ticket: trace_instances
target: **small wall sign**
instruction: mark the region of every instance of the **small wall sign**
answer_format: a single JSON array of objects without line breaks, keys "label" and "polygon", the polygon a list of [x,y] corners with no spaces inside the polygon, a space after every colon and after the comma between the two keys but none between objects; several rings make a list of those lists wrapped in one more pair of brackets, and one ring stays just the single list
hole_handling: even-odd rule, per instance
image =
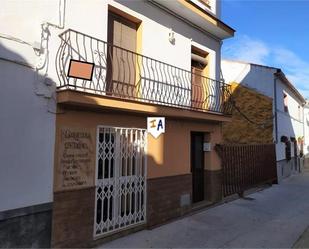
[{"label": "small wall sign", "polygon": [[209,143],[205,142],[204,144],[203,142],[203,151],[206,152],[210,152],[211,150],[211,143]]},{"label": "small wall sign", "polygon": [[94,63],[80,61],[71,59],[70,61],[68,73],[68,76],[74,78],[81,79],[85,80],[92,81],[94,67]]},{"label": "small wall sign", "polygon": [[158,138],[161,134],[165,132],[165,118],[163,117],[148,117],[147,120],[147,130],[154,138]]}]

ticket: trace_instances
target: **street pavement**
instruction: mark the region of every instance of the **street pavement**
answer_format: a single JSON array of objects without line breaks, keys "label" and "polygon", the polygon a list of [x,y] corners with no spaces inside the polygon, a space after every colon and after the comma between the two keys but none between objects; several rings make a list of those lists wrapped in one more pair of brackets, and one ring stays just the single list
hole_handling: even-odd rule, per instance
[{"label": "street pavement", "polygon": [[250,198],[238,199],[194,214],[161,226],[151,230],[144,230],[104,244],[98,247],[102,248],[209,248],[292,248],[293,246],[297,248],[304,247],[307,237],[307,242],[309,242],[309,231],[304,233],[309,224],[309,170],[307,169],[301,174],[292,176],[282,181],[280,185],[275,185],[249,195]]}]

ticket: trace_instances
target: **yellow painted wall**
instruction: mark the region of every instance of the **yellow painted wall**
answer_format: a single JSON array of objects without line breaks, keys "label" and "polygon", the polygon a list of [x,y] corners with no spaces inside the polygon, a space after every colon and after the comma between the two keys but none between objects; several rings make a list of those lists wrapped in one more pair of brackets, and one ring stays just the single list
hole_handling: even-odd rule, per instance
[{"label": "yellow painted wall", "polygon": [[258,143],[273,143],[273,128],[272,99],[257,92],[253,90],[243,86],[237,83],[232,83],[232,98],[235,102],[237,107],[251,120],[258,124],[265,124],[264,127],[259,125],[253,124],[248,121],[237,111],[233,108],[232,118],[232,122],[223,124],[223,139],[225,143],[239,143],[243,144]]},{"label": "yellow painted wall", "polygon": [[[214,147],[214,145],[221,142],[221,127],[219,124],[215,124],[192,122],[181,120],[176,120],[166,119],[166,129],[165,134],[161,135],[158,139],[154,139],[150,134],[148,137],[148,177],[151,178],[182,174],[187,174],[191,172],[190,163],[191,130],[210,134],[210,141]],[[221,167],[219,158],[216,152],[214,150],[211,152],[204,152],[205,160],[205,169],[212,170],[220,169]]]},{"label": "yellow painted wall", "polygon": [[[153,178],[191,173],[190,154],[190,131],[196,131],[205,132],[209,133],[205,141],[209,139],[213,146],[217,143],[221,143],[221,123],[197,122],[199,121],[179,120],[170,118],[166,118],[166,129],[165,134],[161,135],[158,139],[154,139],[149,133],[148,138],[147,178]],[[57,180],[57,174],[56,174],[58,158],[58,152],[60,137],[60,129],[63,127],[68,127],[84,129],[92,133],[92,137],[96,138],[96,131],[98,125],[114,126],[118,127],[147,128],[146,116],[130,115],[126,113],[104,112],[97,112],[86,110],[63,109],[63,114],[58,114],[56,120],[56,133],[55,156],[55,183]],[[205,169],[212,170],[216,170],[221,168],[220,159],[214,150],[211,152],[205,152]],[[95,174],[93,176],[93,186],[95,181]],[[94,138],[94,147],[96,147],[96,142]],[[95,172],[95,162],[93,168],[93,172]],[[94,157],[94,162],[96,161]]]}]

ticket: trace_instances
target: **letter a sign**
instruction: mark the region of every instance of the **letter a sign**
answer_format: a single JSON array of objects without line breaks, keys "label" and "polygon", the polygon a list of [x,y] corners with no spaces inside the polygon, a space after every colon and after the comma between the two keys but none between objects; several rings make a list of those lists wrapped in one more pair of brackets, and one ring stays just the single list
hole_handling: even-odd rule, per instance
[{"label": "letter a sign", "polygon": [[158,138],[160,135],[161,134],[165,132],[165,118],[163,117],[148,117],[147,120],[147,130],[154,138]]}]

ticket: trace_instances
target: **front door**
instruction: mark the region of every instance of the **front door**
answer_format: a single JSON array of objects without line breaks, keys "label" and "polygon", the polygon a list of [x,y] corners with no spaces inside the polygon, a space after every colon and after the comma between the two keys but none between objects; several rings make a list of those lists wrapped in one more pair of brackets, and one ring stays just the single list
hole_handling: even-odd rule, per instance
[{"label": "front door", "polygon": [[193,202],[197,202],[205,200],[204,199],[204,158],[203,145],[204,137],[203,133],[196,132],[192,132],[191,135],[191,164],[192,178],[192,182]]}]

